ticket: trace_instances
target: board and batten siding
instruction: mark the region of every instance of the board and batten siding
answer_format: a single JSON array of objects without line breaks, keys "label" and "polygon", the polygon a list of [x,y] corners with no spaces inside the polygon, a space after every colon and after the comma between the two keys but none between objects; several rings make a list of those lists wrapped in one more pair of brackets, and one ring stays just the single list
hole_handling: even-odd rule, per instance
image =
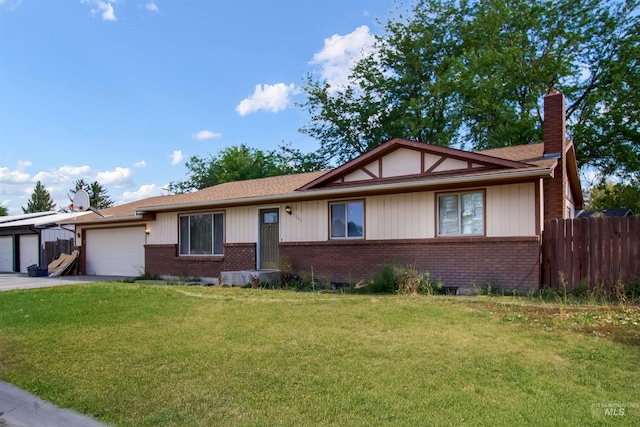
[{"label": "board and batten siding", "polygon": [[[367,240],[408,239],[436,238],[436,193],[431,191],[411,193],[382,195],[365,197],[365,231]],[[534,236],[536,231],[536,203],[534,183],[521,183],[486,187],[486,235],[490,237],[525,236]],[[313,242],[328,240],[329,208],[330,199],[315,201],[293,202],[280,205],[280,242]],[[225,208],[225,243],[244,243],[257,242],[257,223],[260,206]],[[178,213],[158,213],[156,221],[146,224],[150,232],[147,238],[147,244],[176,244],[178,240]],[[292,214],[288,215],[285,211],[286,204],[292,207]]]},{"label": "board and batten siding", "polygon": [[535,183],[523,183],[488,187],[486,190],[486,232],[487,236],[496,237],[519,236],[532,236],[536,235],[536,218]]},{"label": "board and batten siding", "polygon": [[328,226],[329,222],[328,215],[329,205],[327,200],[321,200],[317,201],[297,202],[288,204],[292,209],[291,215],[285,214],[285,206],[281,206],[281,218],[280,231],[281,241],[286,242],[301,242],[324,241],[328,240]]},{"label": "board and batten siding", "polygon": [[389,195],[368,197],[365,202],[365,227],[367,240],[395,239],[428,238],[435,236],[434,207],[434,192],[420,192],[418,193],[395,194]]},{"label": "board and batten siding", "polygon": [[157,213],[156,220],[147,222],[147,229],[149,233],[147,237],[147,244],[176,244],[178,241],[178,214],[174,212],[167,213]]},{"label": "board and batten siding", "polygon": [[225,210],[225,243],[238,243],[257,242],[257,233],[258,227],[257,223],[258,219],[258,207],[254,206],[250,206],[246,207],[239,207],[229,208]]}]

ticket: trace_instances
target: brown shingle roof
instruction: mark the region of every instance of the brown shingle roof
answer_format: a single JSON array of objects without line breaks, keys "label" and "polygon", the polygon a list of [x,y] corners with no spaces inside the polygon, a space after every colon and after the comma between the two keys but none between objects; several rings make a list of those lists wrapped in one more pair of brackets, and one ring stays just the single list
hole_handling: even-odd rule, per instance
[{"label": "brown shingle roof", "polygon": [[478,153],[482,154],[514,161],[518,161],[541,166],[546,166],[546,164],[540,164],[540,162],[548,163],[550,161],[543,158],[544,144],[542,143],[536,143],[538,144],[533,144],[513,146],[477,151]]},{"label": "brown shingle roof", "polygon": [[[111,218],[133,217],[136,211],[144,211],[146,207],[152,209],[159,207],[205,202],[210,202],[258,197],[291,193],[305,184],[326,173],[326,171],[319,171],[305,173],[231,182],[221,184],[189,193],[152,197],[100,210],[106,222]],[[95,220],[101,218],[98,214],[87,214],[80,220]]]}]

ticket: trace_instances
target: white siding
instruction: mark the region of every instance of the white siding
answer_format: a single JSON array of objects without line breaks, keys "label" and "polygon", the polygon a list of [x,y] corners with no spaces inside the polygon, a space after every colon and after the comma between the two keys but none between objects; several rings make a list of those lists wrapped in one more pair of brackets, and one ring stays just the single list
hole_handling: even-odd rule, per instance
[{"label": "white siding", "polygon": [[535,186],[532,182],[531,183],[517,184],[488,187],[486,193],[486,222],[487,228],[486,232],[487,236],[495,236],[499,237],[510,236],[531,236],[535,235],[535,214],[536,210],[535,201]]},{"label": "white siding", "polygon": [[157,213],[155,221],[147,222],[146,227],[149,232],[147,239],[147,244],[177,244],[178,240],[178,213]]},{"label": "white siding", "polygon": [[365,223],[366,237],[371,240],[384,239],[396,239],[427,238],[434,237],[434,197],[433,192],[413,193],[368,197],[365,203],[366,218]]},{"label": "white siding", "polygon": [[[394,239],[431,238],[436,236],[436,222],[435,193],[431,191],[365,197],[365,224],[366,240]],[[535,235],[536,226],[535,183],[526,183],[487,187],[485,203],[486,223],[486,235],[494,237],[511,236],[528,236]],[[301,242],[324,241],[328,240],[329,208],[329,200],[285,203],[278,206],[280,210],[280,242]],[[267,206],[232,207],[225,210],[225,242],[232,243],[257,242],[258,218],[258,210]],[[168,214],[157,214],[155,222],[148,223],[147,228],[151,231],[146,240],[148,244],[176,244],[178,240],[178,215],[174,213]],[[288,204],[292,209],[292,214],[288,215],[284,210]]]},{"label": "white siding", "polygon": [[382,173],[383,177],[391,177],[417,174],[421,173],[421,153],[414,150],[404,149],[399,149],[394,151],[382,158]]},{"label": "white siding", "polygon": [[257,242],[257,221],[258,209],[255,205],[248,207],[242,207],[230,208],[225,211],[225,242],[230,243],[236,243]]},{"label": "white siding", "polygon": [[287,204],[292,207],[292,214],[289,215],[284,212],[284,207],[281,207],[281,222],[280,227],[281,241],[287,242],[324,241],[328,239],[328,200],[299,202]]}]

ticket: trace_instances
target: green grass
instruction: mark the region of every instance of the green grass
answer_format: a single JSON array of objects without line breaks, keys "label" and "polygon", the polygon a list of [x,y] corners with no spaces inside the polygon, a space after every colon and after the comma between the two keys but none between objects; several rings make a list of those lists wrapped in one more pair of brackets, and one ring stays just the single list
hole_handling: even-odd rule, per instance
[{"label": "green grass", "polygon": [[[636,307],[570,307],[519,298],[382,296],[303,293],[287,291],[124,284],[110,283],[0,293],[0,377],[61,406],[71,408],[112,424],[126,426],[318,426],[475,425],[480,426],[551,425],[637,425],[640,421],[640,310]],[[605,405],[624,405],[624,414],[605,412]]]}]

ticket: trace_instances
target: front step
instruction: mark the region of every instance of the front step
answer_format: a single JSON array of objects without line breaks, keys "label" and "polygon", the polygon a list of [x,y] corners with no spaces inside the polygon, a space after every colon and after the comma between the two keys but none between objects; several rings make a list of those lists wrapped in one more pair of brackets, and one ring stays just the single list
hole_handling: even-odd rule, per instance
[{"label": "front step", "polygon": [[221,272],[220,280],[220,284],[224,286],[243,286],[250,285],[253,287],[257,287],[263,283],[268,283],[273,286],[279,286],[281,279],[279,270],[246,270],[242,271],[233,271]]}]

